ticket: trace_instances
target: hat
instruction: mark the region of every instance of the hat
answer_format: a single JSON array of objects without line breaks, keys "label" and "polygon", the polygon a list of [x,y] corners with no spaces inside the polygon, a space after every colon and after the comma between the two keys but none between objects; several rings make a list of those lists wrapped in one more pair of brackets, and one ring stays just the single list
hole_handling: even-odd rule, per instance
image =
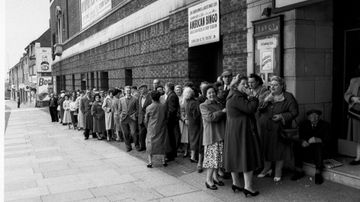
[{"label": "hat", "polygon": [[138,89],[140,89],[144,87],[146,88],[149,87],[145,84],[141,84]]},{"label": "hat", "polygon": [[314,113],[320,116],[322,114],[321,110],[315,109],[310,109],[310,110],[306,112],[307,116],[308,116]]},{"label": "hat", "polygon": [[227,70],[223,72],[221,76],[223,77],[226,76],[231,76],[232,74],[232,72],[228,70]]}]

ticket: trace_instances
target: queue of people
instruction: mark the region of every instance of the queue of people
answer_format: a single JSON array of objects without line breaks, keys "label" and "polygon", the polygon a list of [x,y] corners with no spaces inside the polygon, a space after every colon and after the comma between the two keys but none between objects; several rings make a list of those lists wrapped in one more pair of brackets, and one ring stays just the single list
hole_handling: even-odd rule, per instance
[{"label": "queue of people", "polygon": [[[63,90],[58,98],[51,94],[49,109],[53,122],[59,121],[75,129],[84,130],[85,141],[91,136],[95,138],[124,142],[129,153],[135,147],[138,152],[146,151],[148,155],[147,168],[153,168],[153,155],[162,155],[162,164],[165,168],[168,163],[178,157],[178,152],[182,149],[184,158],[190,157],[189,161],[196,164],[199,173],[206,169],[205,185],[208,189],[215,190],[220,186],[225,185],[221,178],[224,172],[231,174],[232,182],[231,189],[235,192],[242,192],[246,196],[257,196],[259,192],[254,185],[254,176],[261,178],[272,175],[275,183],[283,180],[282,175],[284,161],[293,160],[295,155],[295,170],[292,180],[297,180],[304,176],[302,169],[302,161],[308,160],[302,155],[305,150],[313,155],[316,166],[315,184],[322,184],[322,148],[330,134],[330,124],[320,119],[321,111],[317,110],[310,110],[307,114],[308,119],[299,125],[300,137],[295,141],[284,138],[283,134],[286,128],[291,128],[299,113],[298,104],[294,96],[286,90],[284,79],[277,76],[272,77],[268,86],[264,85],[260,76],[252,74],[248,77],[239,75],[233,76],[231,71],[225,71],[214,84],[203,81],[198,88],[190,81],[184,85],[175,85],[169,82],[162,86],[160,80],[155,79],[151,91],[146,84],[138,87],[125,86],[121,89],[112,89],[106,92],[90,91],[66,94]],[[243,182],[239,177],[242,172]]]}]

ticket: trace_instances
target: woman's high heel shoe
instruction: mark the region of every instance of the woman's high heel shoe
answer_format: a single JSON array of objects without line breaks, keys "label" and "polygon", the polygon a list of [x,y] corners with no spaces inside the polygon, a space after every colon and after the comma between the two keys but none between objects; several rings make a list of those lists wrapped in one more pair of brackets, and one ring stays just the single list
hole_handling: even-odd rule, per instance
[{"label": "woman's high heel shoe", "polygon": [[256,176],[259,178],[263,178],[267,176],[271,176],[272,172],[271,168],[270,170],[266,171],[265,173],[261,173]]},{"label": "woman's high heel shoe", "polygon": [[209,189],[213,190],[217,190],[217,186],[215,184],[211,186],[206,182],[205,183],[206,187]]},{"label": "woman's high heel shoe", "polygon": [[247,197],[249,196],[247,195],[253,196],[257,196],[259,193],[259,191],[252,192],[244,188],[243,191],[243,192],[246,198]]},{"label": "woman's high heel shoe", "polygon": [[152,163],[148,163],[147,166],[147,168],[152,168]]},{"label": "woman's high heel shoe", "polygon": [[231,187],[234,193],[236,192],[237,189],[239,192],[243,191],[243,188],[241,187],[235,186],[237,185],[232,185],[232,187]]}]

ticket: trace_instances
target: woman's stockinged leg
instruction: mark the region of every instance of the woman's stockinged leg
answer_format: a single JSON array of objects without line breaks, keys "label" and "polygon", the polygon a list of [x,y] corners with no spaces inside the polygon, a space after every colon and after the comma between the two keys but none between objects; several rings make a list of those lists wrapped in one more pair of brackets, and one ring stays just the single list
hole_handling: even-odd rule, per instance
[{"label": "woman's stockinged leg", "polygon": [[210,186],[214,185],[213,178],[214,169],[212,168],[208,168],[207,171],[206,177],[206,181]]},{"label": "woman's stockinged leg", "polygon": [[241,187],[241,184],[239,178],[239,173],[235,172],[231,172],[232,182],[232,184],[238,187]]}]

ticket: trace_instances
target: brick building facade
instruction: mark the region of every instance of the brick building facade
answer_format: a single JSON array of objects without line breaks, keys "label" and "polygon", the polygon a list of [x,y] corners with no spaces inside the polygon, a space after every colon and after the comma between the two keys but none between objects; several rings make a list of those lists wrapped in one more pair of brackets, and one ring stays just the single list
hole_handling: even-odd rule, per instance
[{"label": "brick building facade", "polygon": [[[53,74],[57,83],[57,90],[64,89],[68,90],[90,88],[106,89],[110,87],[129,85],[138,85],[142,83],[151,84],[153,79],[158,78],[164,82],[171,81],[178,83],[183,83],[188,80],[196,82],[202,80],[215,81],[216,77],[225,69],[231,69],[235,72],[246,73],[246,0],[230,1],[220,1],[220,42],[193,48],[188,47],[188,13],[187,8],[200,2],[195,0],[184,0],[171,3],[164,1],[136,1],[112,1],[112,9],[100,20],[81,31],[79,8],[79,1],[58,1],[54,0],[51,5],[51,23],[53,39],[53,44],[58,43],[57,38],[56,11],[57,7],[61,9],[64,23],[62,48],[65,53],[68,49],[104,30],[108,29],[130,16],[142,11],[141,16],[145,18],[152,13],[147,13],[145,8],[151,4],[172,4],[166,15],[152,22],[144,23],[127,32],[112,38],[105,42],[66,57],[57,55],[53,67]],[[213,65],[208,73],[208,65]],[[69,8],[68,14],[63,8]],[[210,59],[215,62],[205,62]]]}]

